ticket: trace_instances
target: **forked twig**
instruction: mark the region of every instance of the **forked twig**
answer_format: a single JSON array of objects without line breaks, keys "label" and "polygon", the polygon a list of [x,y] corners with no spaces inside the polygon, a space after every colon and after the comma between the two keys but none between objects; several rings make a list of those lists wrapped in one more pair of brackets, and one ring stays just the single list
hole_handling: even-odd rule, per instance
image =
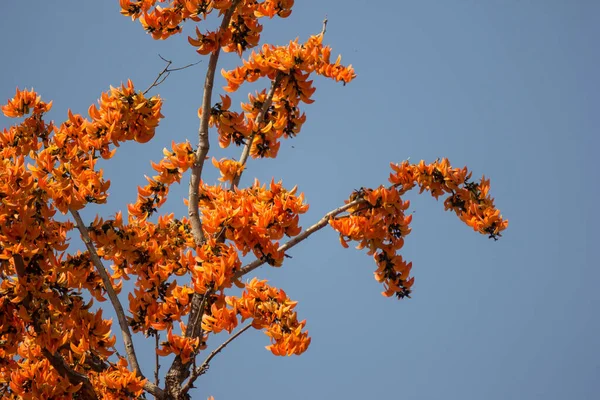
[{"label": "forked twig", "polygon": [[211,360],[219,353],[230,343],[250,328],[253,324],[248,324],[243,328],[229,338],[217,348],[210,353],[210,354],[200,366],[193,370],[191,376],[182,389],[182,393],[187,393],[191,388],[194,382],[199,376],[203,374],[208,370]]},{"label": "forked twig", "polygon": [[173,61],[166,59],[159,54],[158,56],[167,64],[164,69],[160,72],[154,81],[143,93],[144,95],[148,92],[154,87],[156,87],[163,83],[167,79],[171,72],[182,70],[190,67],[196,65],[202,61],[189,64],[185,66],[171,69],[169,68]]}]

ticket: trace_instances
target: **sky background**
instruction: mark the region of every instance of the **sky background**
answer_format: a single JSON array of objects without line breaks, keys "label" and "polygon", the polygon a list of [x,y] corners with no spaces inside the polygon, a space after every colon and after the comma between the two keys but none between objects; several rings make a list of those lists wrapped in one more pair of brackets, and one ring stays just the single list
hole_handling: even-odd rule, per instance
[{"label": "sky background", "polygon": [[[598,245],[598,128],[600,120],[599,35],[600,1],[521,1],[497,0],[399,1],[298,1],[290,18],[265,22],[262,41],[277,44],[319,33],[324,15],[330,19],[325,41],[355,69],[359,77],[347,86],[317,78],[314,104],[303,107],[308,118],[298,138],[283,142],[277,160],[251,160],[241,184],[280,178],[288,188],[297,184],[312,206],[301,222],[307,228],[362,186],[372,187],[387,183],[390,162],[448,157],[454,166],[468,166],[476,177],[490,177],[496,204],[511,225],[497,243],[474,232],[429,195],[409,195],[414,218],[402,255],[413,262],[414,297],[402,301],[381,297],[381,286],[373,280],[374,261],[363,251],[341,248],[336,233],[328,227],[293,249],[283,268],[261,267],[255,274],[282,288],[298,303],[297,310],[312,336],[311,348],[301,357],[275,357],[264,349],[269,339],[259,331],[247,331],[212,362],[211,370],[197,381],[193,399],[303,399],[600,399],[600,321],[598,317],[600,271],[592,247]],[[183,34],[160,42],[145,34],[140,24],[120,15],[118,1],[54,1],[3,2],[0,6],[0,24],[3,34],[0,101],[13,97],[15,88],[34,88],[47,101],[55,101],[50,118],[61,124],[69,109],[82,114],[107,89],[131,78],[139,89],[147,88],[164,65],[158,54],[181,66],[201,59],[185,38],[194,28],[187,24]],[[102,165],[112,182],[108,205],[87,208],[83,215],[89,222],[96,213],[109,217],[136,199],[136,186],[145,184],[144,175],[153,175],[149,160],[159,161],[172,140],[197,142],[197,116],[207,57],[200,64],[174,74],[152,93],[164,98],[164,119],[150,144],[123,144],[114,159]],[[173,189],[164,210],[183,217],[187,182]],[[135,340],[146,376],[152,376],[153,349],[142,336]],[[211,157],[237,157],[239,150],[221,151],[213,131]],[[223,56],[218,67],[232,68],[240,63],[236,55]],[[210,166],[204,180],[214,183],[218,173]],[[215,95],[221,93],[224,80],[217,74]],[[264,81],[258,86],[242,86],[240,93],[268,85]],[[220,334],[209,343],[214,348],[226,338]],[[13,122],[0,116],[0,128]]]}]

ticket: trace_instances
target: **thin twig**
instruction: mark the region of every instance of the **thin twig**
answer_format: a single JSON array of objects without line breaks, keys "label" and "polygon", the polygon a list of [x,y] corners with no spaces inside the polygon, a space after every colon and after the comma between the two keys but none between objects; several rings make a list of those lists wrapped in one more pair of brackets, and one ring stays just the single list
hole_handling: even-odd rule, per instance
[{"label": "thin twig", "polygon": [[[145,379],[142,373],[136,356],[132,338],[123,307],[113,287],[109,276],[98,254],[90,237],[87,229],[78,211],[72,208],[69,209],[75,220],[77,229],[79,230],[82,239],[87,248],[93,263],[103,282],[106,291],[115,311],[120,327],[128,361],[131,366],[138,377]],[[147,381],[144,385],[144,389],[158,398],[163,398],[163,391],[151,382]]]},{"label": "thin twig", "polygon": [[[331,218],[340,214],[348,209],[365,201],[362,199],[356,199],[327,213],[315,224],[305,230],[300,234],[291,239],[283,245],[279,247],[278,251],[283,252],[293,247],[304,240],[317,231],[326,226]],[[258,259],[241,268],[239,272],[234,276],[234,280],[239,278],[266,263],[266,260],[262,259]]]},{"label": "thin twig", "polygon": [[171,69],[168,68],[173,62],[164,58],[159,54],[158,56],[167,64],[164,69],[160,72],[154,81],[143,93],[144,95],[148,92],[154,87],[156,87],[163,83],[167,79],[171,72],[182,70],[188,68],[197,64],[201,62],[201,61],[189,64],[185,66]]},{"label": "thin twig", "polygon": [[321,37],[322,35],[323,37],[326,32],[327,23],[328,23],[327,15],[326,15],[323,21],[322,29],[321,33]]},{"label": "thin twig", "polygon": [[183,394],[188,392],[197,378],[208,370],[210,363],[215,356],[219,353],[230,343],[250,328],[253,324],[248,324],[243,328],[229,338],[217,348],[211,352],[209,356],[205,360],[202,364],[193,371],[189,379],[186,383],[182,389]]}]

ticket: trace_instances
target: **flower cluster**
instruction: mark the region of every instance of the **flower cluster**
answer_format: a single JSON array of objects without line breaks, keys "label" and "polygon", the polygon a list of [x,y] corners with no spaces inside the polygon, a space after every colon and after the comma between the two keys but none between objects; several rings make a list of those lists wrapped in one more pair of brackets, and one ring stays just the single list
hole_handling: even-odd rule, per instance
[{"label": "flower cluster", "polygon": [[[35,165],[29,166],[41,189],[51,197],[57,209],[64,213],[70,208],[77,210],[82,208],[88,203],[105,203],[110,182],[104,180],[102,170],[96,170],[96,162],[99,156],[106,159],[111,158],[114,153],[110,148],[111,144],[118,146],[120,142],[131,140],[144,143],[151,139],[162,116],[160,112],[162,101],[157,97],[148,99],[141,93],[136,93],[132,84],[129,80],[127,86],[123,85],[119,88],[111,88],[110,93],[103,93],[99,102],[99,108],[93,105],[88,110],[91,119],[86,119],[69,111],[69,119],[59,126],[53,128],[54,134],[49,138],[46,128],[36,136],[44,142],[44,150],[29,155],[35,160]],[[15,103],[18,95],[9,104]],[[38,150],[40,145],[31,147]]]},{"label": "flower cluster", "polygon": [[230,333],[233,331],[238,324],[237,314],[237,309],[234,307],[227,307],[231,305],[231,300],[226,296],[221,293],[216,295],[212,296],[210,305],[202,318],[202,329],[206,332],[216,334],[224,330]]},{"label": "flower cluster", "polygon": [[502,218],[500,212],[494,205],[494,199],[489,196],[490,181],[483,176],[479,183],[470,181],[471,175],[466,167],[462,168],[452,168],[448,160],[444,158],[428,165],[423,161],[416,165],[411,165],[406,161],[400,164],[391,164],[393,171],[390,175],[389,181],[393,184],[401,186],[404,192],[418,184],[421,193],[428,190],[436,199],[445,194],[450,194],[444,201],[445,209],[454,211],[460,219],[479,233],[486,234],[491,238],[497,239],[508,226],[508,221]]},{"label": "flower cluster", "polygon": [[[278,96],[274,96],[270,106],[263,115],[262,122],[257,128],[252,123],[253,141],[250,150],[250,155],[254,158],[276,158],[280,145],[280,140],[282,137],[287,138],[292,138],[300,132],[302,126],[306,119],[305,113],[300,113],[298,106],[290,101],[285,97]],[[263,105],[267,100],[267,92],[264,90],[256,95],[249,95],[249,102],[240,104],[242,108],[246,113],[246,117],[248,121],[257,121],[262,112]]]},{"label": "flower cluster", "polygon": [[157,6],[157,2],[163,3],[167,0],[120,0],[121,14],[130,17],[134,20],[139,19],[144,29],[156,40],[165,39],[182,31],[182,22],[188,19],[198,22],[206,19],[213,10],[217,10],[221,14],[225,14],[230,8],[235,7],[228,25],[225,30],[209,31],[203,35],[196,27],[196,38],[189,38],[190,43],[195,47],[200,54],[206,55],[221,47],[226,51],[239,53],[258,44],[263,26],[257,20],[264,17],[272,18],[276,16],[284,18],[290,15],[294,0],[267,0],[260,2],[248,0],[171,0],[167,6]]},{"label": "flower cluster", "polygon": [[412,264],[406,262],[395,253],[404,246],[404,237],[410,233],[409,225],[412,219],[412,215],[405,216],[405,212],[409,206],[409,201],[403,201],[397,188],[386,188],[382,186],[376,189],[367,189],[363,188],[352,195],[349,201],[362,200],[347,210],[348,215],[332,218],[329,222],[333,229],[340,233],[340,242],[344,247],[348,247],[347,241],[351,240],[359,242],[357,248],[368,248],[368,255],[373,255],[378,267],[375,273],[376,280],[384,284],[384,296],[390,296],[395,294],[400,298],[409,296],[413,282],[409,275]]},{"label": "flower cluster", "polygon": [[145,380],[140,378],[133,372],[128,369],[127,362],[124,358],[120,358],[117,364],[104,371],[92,375],[91,381],[100,398],[108,400],[129,400],[133,397],[136,398],[142,394]]},{"label": "flower cluster", "polygon": [[194,164],[195,160],[194,152],[189,142],[177,144],[172,142],[172,152],[165,148],[163,151],[164,157],[158,164],[152,162],[152,166],[159,174],[151,178],[146,177],[148,184],[143,187],[138,187],[138,195],[136,203],[128,205],[129,214],[134,217],[144,219],[153,214],[167,199],[170,185],[175,182],[179,183],[183,174]]},{"label": "flower cluster", "polygon": [[215,167],[220,170],[221,178],[218,179],[223,182],[233,182],[235,178],[241,174],[245,168],[244,165],[237,161],[233,160],[222,159],[218,161],[214,158],[213,158],[212,162]]},{"label": "flower cluster", "polygon": [[[72,398],[73,394],[79,390],[79,387],[73,385],[53,368],[48,360],[42,354],[42,349],[29,339],[19,345],[18,357],[17,361],[13,360],[6,365],[0,366],[0,384],[4,385],[5,393],[2,399],[67,399]],[[6,386],[11,390],[7,393]]]},{"label": "flower cluster", "polygon": [[[266,90],[249,96],[249,101],[240,105],[246,114],[230,111],[231,101],[228,96],[221,96],[221,101],[210,110],[210,126],[216,126],[221,147],[228,147],[233,141],[236,145],[247,144],[247,139],[251,140],[250,154],[255,158],[276,157],[280,146],[281,137],[289,138],[298,134],[306,118],[298,106],[300,102],[313,103],[311,97],[315,90],[310,79],[311,74],[315,73],[345,83],[355,78],[353,67],[340,65],[340,57],[334,62],[330,61],[331,48],[322,44],[323,34],[310,37],[306,43],[301,44],[296,40],[285,46],[274,46],[264,45],[259,52],[253,52],[243,65],[229,71],[222,70],[223,77],[227,80],[226,92],[234,92],[245,82],[253,82],[265,76],[272,80],[274,85],[272,97],[268,96]],[[199,109],[200,118],[203,110]]]},{"label": "flower cluster", "polygon": [[[7,105],[2,107],[2,111],[9,117],[21,117],[29,113],[33,113],[21,123],[0,132],[0,210],[0,260],[8,260],[15,254],[19,254],[27,261],[37,255],[44,254],[52,250],[63,250],[67,248],[66,235],[73,225],[68,222],[58,222],[53,218],[57,211],[48,202],[49,196],[44,187],[44,183],[37,180],[35,174],[25,164],[25,157],[35,158],[43,143],[48,143],[50,133],[54,128],[52,123],[46,124],[43,119],[44,113],[50,109],[51,103],[44,103],[34,91],[17,91],[15,97],[9,100]],[[15,272],[9,268],[10,264],[3,262],[0,270],[10,275]]]},{"label": "flower cluster", "polygon": [[288,46],[281,46],[263,45],[260,52],[252,52],[248,60],[244,62],[242,66],[230,71],[223,70],[222,74],[228,84],[224,89],[229,92],[235,92],[243,82],[253,82],[262,77],[268,77],[273,81],[278,74],[283,75],[276,95],[279,98],[285,98],[296,106],[301,100],[305,103],[312,103],[311,96],[315,90],[308,78],[312,72],[347,84],[356,77],[354,70],[351,65],[346,67],[340,64],[341,56],[333,64],[330,60],[331,48],[322,44],[323,34],[310,37],[306,43],[300,44],[298,40],[290,42]]},{"label": "flower cluster", "polygon": [[[167,341],[161,342],[161,348],[156,351],[161,356],[166,356],[170,354],[174,354],[180,356],[183,363],[188,363],[198,350],[203,349],[206,347],[204,343],[201,344],[199,337],[194,339],[179,335],[173,334],[172,330],[170,327],[167,334]],[[185,325],[180,323],[181,332],[185,332]]]},{"label": "flower cluster", "polygon": [[269,286],[266,281],[255,278],[245,284],[245,289],[240,297],[219,295],[215,296],[208,313],[203,316],[202,327],[206,332],[217,333],[225,330],[231,333],[238,324],[237,315],[241,316],[242,322],[247,319],[252,319],[252,326],[256,329],[265,329],[265,334],[270,337],[271,345],[265,347],[275,355],[282,356],[299,355],[306,351],[311,341],[307,332],[303,331],[306,321],[298,321],[296,312],[294,310],[297,302],[291,301],[283,290]]},{"label": "flower cluster", "polygon": [[284,258],[284,252],[278,250],[279,245],[278,241],[285,235],[291,237],[300,233],[299,220],[299,214],[305,213],[308,209],[308,205],[303,202],[304,198],[302,194],[296,196],[297,187],[290,190],[285,189],[280,182],[276,183],[272,181],[268,187],[256,181],[250,188],[242,189],[226,190],[219,186],[211,186],[203,184],[201,188],[200,208],[202,212],[203,228],[208,236],[221,236],[233,242],[237,248],[244,255],[252,251],[256,257],[266,261],[271,266],[281,266]]},{"label": "flower cluster", "polygon": [[[246,139],[251,135],[253,125],[253,121],[245,119],[244,114],[240,112],[230,111],[231,103],[230,97],[226,95],[221,95],[221,101],[215,104],[210,111],[209,123],[211,127],[216,126],[219,137],[219,145],[223,148],[228,147],[232,142],[239,146],[246,143]],[[198,117],[202,119],[203,109],[199,108],[198,113]]]},{"label": "flower cluster", "polygon": [[57,259],[37,257],[15,269],[24,268],[19,274],[19,279],[3,280],[0,286],[0,310],[3,317],[0,326],[0,365],[2,369],[1,377],[10,376],[11,390],[23,398],[67,398],[79,388],[63,376],[57,374],[49,357],[62,358],[67,365],[79,373],[83,373],[102,364],[112,354],[116,339],[111,333],[111,321],[103,318],[102,310],[91,312],[92,301],[86,303],[81,295],[68,285],[68,280]]},{"label": "flower cluster", "polygon": [[200,294],[204,294],[209,291],[219,291],[231,287],[233,282],[235,273],[241,268],[241,262],[239,258],[237,250],[230,244],[217,243],[213,238],[202,246],[196,249],[196,256],[190,251],[181,257],[180,263],[188,268],[192,273],[194,291]]},{"label": "flower cluster", "polygon": [[384,296],[395,295],[399,298],[409,296],[414,280],[408,276],[413,263],[408,263],[397,253],[404,244],[404,238],[410,231],[409,224],[413,218],[404,214],[409,205],[409,201],[402,201],[401,196],[414,187],[419,186],[420,192],[429,191],[436,199],[445,194],[450,194],[444,201],[446,210],[453,210],[460,219],[475,230],[492,238],[497,239],[508,225],[508,221],[503,219],[489,194],[489,180],[483,178],[479,184],[469,181],[471,175],[466,168],[452,168],[447,158],[428,164],[423,161],[415,165],[406,161],[400,164],[391,164],[393,171],[389,179],[393,186],[388,189],[382,186],[376,189],[362,189],[355,191],[348,201],[353,201],[357,204],[347,209],[348,215],[330,219],[331,227],[339,232],[342,245],[347,248],[347,240],[358,241],[358,248],[368,248],[368,255],[373,255],[378,268],[375,272],[376,281],[384,283]]},{"label": "flower cluster", "polygon": [[129,274],[136,277],[135,289],[129,296],[129,308],[132,315],[130,323],[134,331],[141,331],[148,333],[150,329],[161,330],[171,327],[173,322],[180,320],[189,310],[189,302],[194,290],[187,285],[180,285],[174,280],[169,280],[174,276],[183,276],[191,271],[182,255],[182,249],[194,246],[187,221],[178,220],[171,214],[159,217],[156,224],[144,219],[132,219],[129,224],[124,224],[120,213],[113,219],[105,220],[98,218],[89,226],[90,236],[96,245],[98,254],[105,259],[113,262],[113,279],[129,279]]},{"label": "flower cluster", "polygon": [[239,298],[231,296],[226,299],[227,303],[242,317],[242,321],[252,318],[252,326],[256,329],[265,329],[265,334],[270,337],[271,345],[265,347],[275,355],[283,356],[295,354],[300,356],[308,347],[311,340],[308,336],[308,332],[303,331],[306,321],[298,321],[297,314],[294,310],[297,302],[291,301],[284,291],[270,286],[264,281],[255,278],[246,284],[246,288]]},{"label": "flower cluster", "polygon": [[49,111],[52,106],[52,102],[46,103],[41,101],[41,97],[35,92],[33,90],[29,91],[27,89],[20,91],[17,87],[16,93],[14,98],[9,100],[8,103],[0,108],[5,116],[12,118],[18,118],[27,115],[31,112],[34,114],[42,114]]}]

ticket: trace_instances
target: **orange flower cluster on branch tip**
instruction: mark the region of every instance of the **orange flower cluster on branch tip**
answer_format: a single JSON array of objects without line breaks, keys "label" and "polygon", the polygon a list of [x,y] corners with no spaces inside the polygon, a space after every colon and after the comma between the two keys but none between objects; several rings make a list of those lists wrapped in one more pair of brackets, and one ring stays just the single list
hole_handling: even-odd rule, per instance
[{"label": "orange flower cluster on branch tip", "polygon": [[144,379],[140,379],[136,374],[128,369],[126,359],[120,358],[117,364],[106,370],[92,376],[91,381],[95,389],[98,394],[99,398],[109,400],[128,400],[132,398],[136,398],[142,394],[144,390]]},{"label": "orange flower cluster on branch tip", "polygon": [[414,279],[409,276],[413,263],[408,263],[396,252],[404,246],[404,237],[409,234],[412,215],[405,216],[405,212],[409,206],[409,201],[403,201],[401,196],[418,184],[421,193],[428,190],[437,200],[441,195],[449,194],[444,203],[446,210],[454,210],[461,220],[479,232],[495,239],[508,227],[508,221],[503,219],[498,209],[494,207],[493,199],[489,197],[489,180],[482,179],[480,183],[469,182],[471,175],[466,168],[452,168],[447,158],[430,164],[424,162],[414,165],[406,161],[399,165],[391,164],[393,171],[388,180],[394,185],[388,189],[382,186],[376,189],[363,188],[354,192],[348,201],[363,200],[347,210],[347,215],[332,218],[329,222],[333,229],[340,233],[340,242],[344,247],[348,247],[347,240],[358,241],[357,249],[368,248],[368,255],[373,255],[378,267],[374,274],[377,281],[383,283],[385,291],[381,293],[388,297],[394,295],[400,298],[409,297]]},{"label": "orange flower cluster on branch tip", "polygon": [[170,186],[175,182],[179,183],[183,174],[192,166],[195,161],[194,151],[188,142],[177,144],[173,141],[172,146],[172,151],[165,149],[163,150],[164,158],[158,164],[151,162],[152,166],[159,174],[151,178],[146,177],[148,184],[143,187],[138,187],[138,197],[136,203],[128,205],[128,209],[130,216],[141,219],[145,219],[152,215],[166,201]]},{"label": "orange flower cluster on branch tip", "polygon": [[[140,0],[136,1],[126,0],[120,0],[121,11],[123,15],[129,16],[134,20],[139,19],[143,27],[155,39],[165,39],[181,31],[183,22],[187,19],[198,22],[203,20],[216,9],[222,15],[235,4],[239,4],[235,9],[234,14],[228,27],[223,31],[214,31],[203,34],[196,28],[197,37],[188,41],[197,48],[199,53],[205,55],[221,47],[226,51],[240,53],[258,44],[263,26],[257,20],[264,17],[272,18],[276,16],[284,18],[290,15],[294,0],[268,0],[260,2],[246,0],[242,1],[228,0]],[[155,5],[158,3],[169,3],[165,6]]]},{"label": "orange flower cluster on branch tip", "polygon": [[[169,328],[167,336],[167,340],[161,343],[162,347],[156,351],[161,356],[166,356],[170,354],[175,354],[181,357],[184,363],[189,362],[198,350],[206,348],[204,343],[201,344],[199,338],[194,339],[187,337],[173,334],[172,329]],[[182,332],[185,332],[185,327],[183,323],[180,324]]]},{"label": "orange flower cluster on branch tip", "polygon": [[240,297],[231,296],[223,297],[213,303],[210,314],[204,315],[202,323],[204,331],[217,333],[223,330],[230,332],[237,326],[237,315],[241,315],[242,321],[252,318],[252,326],[256,329],[265,329],[265,334],[270,337],[271,345],[265,347],[275,355],[279,356],[300,355],[308,348],[311,340],[307,332],[303,331],[306,321],[298,321],[296,312],[293,311],[297,303],[289,299],[283,290],[271,287],[264,281],[255,278],[245,285],[245,289]]},{"label": "orange flower cluster on branch tip", "polygon": [[[256,180],[245,189],[239,185],[248,158],[277,158],[281,140],[297,136],[307,118],[299,106],[314,102],[313,73],[345,84],[356,78],[353,68],[331,60],[331,49],[323,44],[325,29],[302,44],[297,39],[284,46],[260,45],[261,18],[289,17],[294,1],[286,0],[119,0],[121,13],[138,21],[154,39],[165,39],[181,31],[184,22],[202,22],[212,15],[222,17],[219,28],[206,32],[197,27],[188,41],[201,55],[210,55],[204,96],[197,115],[201,119],[198,145],[173,142],[160,161],[150,163],[155,175],[146,178],[124,218],[122,212],[84,224],[78,211],[91,203],[106,204],[110,184],[97,164],[99,159],[109,160],[123,141],[147,142],[153,138],[161,117],[162,99],[135,90],[131,81],[101,94],[98,104],[89,106],[87,117],[69,111],[66,120],[59,125],[43,120],[52,106],[32,90],[20,90],[0,108],[5,116],[23,120],[0,133],[0,396],[7,399],[135,399],[147,392],[162,400],[184,400],[197,378],[206,372],[213,357],[251,326],[264,331],[271,343],[266,348],[278,356],[300,355],[310,344],[305,320],[299,321],[293,302],[284,291],[256,278],[243,281],[242,277],[261,265],[283,266],[287,251],[329,223],[338,232],[344,248],[352,240],[376,259],[375,279],[384,285],[384,296],[407,297],[412,289],[411,265],[398,254],[409,232],[412,216],[406,214],[410,203],[401,197],[416,186],[437,198],[445,196],[444,205],[474,230],[495,239],[508,227],[489,194],[489,179],[473,182],[467,169],[453,169],[445,158],[430,164],[393,164],[389,187],[356,190],[345,205],[326,214],[319,222],[302,231],[299,217],[309,209],[296,187],[287,190],[280,181],[264,184]],[[270,88],[249,95],[238,111],[232,109],[231,98],[225,94],[213,105],[212,90],[220,50],[241,55],[254,48],[238,68],[222,72],[226,92],[237,92],[243,83],[268,78]],[[156,357],[175,355],[162,388],[145,378],[134,351],[130,332],[156,337]],[[180,183],[186,173],[190,175],[189,216],[177,219],[173,214],[157,214],[167,199],[172,184]],[[239,161],[214,156],[211,163],[219,171],[222,184],[212,185],[201,177],[212,139],[224,148],[233,144],[244,147]],[[105,302],[108,296],[116,312],[128,359],[114,356],[116,337],[111,333],[112,321],[92,309],[94,301]],[[56,218],[57,212],[73,216],[87,250],[68,251],[74,223]],[[207,348],[207,341],[223,331],[232,335],[197,367],[197,355]],[[117,295],[130,278],[134,284],[124,308]],[[251,320],[251,324],[233,334],[240,321]],[[239,296],[230,295],[234,285],[242,290]],[[243,257],[254,259],[243,267]],[[206,127],[215,128],[214,140]],[[110,263],[109,273],[102,262]]]},{"label": "orange flower cluster on branch tip", "polygon": [[281,356],[285,355],[300,354],[307,350],[311,340],[306,332],[301,331],[307,322],[297,320],[297,315],[294,309],[297,303],[289,299],[283,290],[271,287],[264,281],[255,278],[246,285],[246,289],[240,298],[229,297],[226,302],[237,309],[243,320],[252,318],[252,326],[257,329],[266,329],[265,334],[271,338],[271,345],[266,347],[275,355]]}]

